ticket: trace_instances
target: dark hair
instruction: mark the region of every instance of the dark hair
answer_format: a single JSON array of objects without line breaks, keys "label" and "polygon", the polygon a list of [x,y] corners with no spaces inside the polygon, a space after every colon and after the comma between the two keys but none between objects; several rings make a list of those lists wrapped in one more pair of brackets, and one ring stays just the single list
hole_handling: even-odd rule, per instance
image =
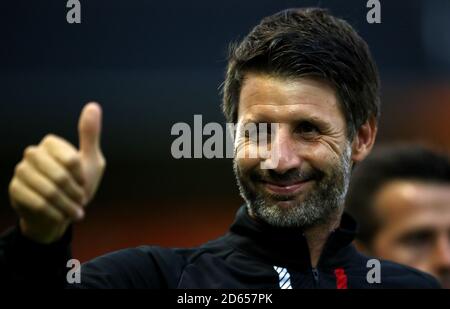
[{"label": "dark hair", "polygon": [[334,86],[346,118],[348,137],[353,138],[355,131],[373,115],[378,120],[380,107],[379,92],[379,81],[377,69],[366,43],[348,23],[329,14],[327,10],[316,8],[302,8],[285,10],[265,18],[238,44],[232,44],[230,48],[226,77],[223,86],[223,111],[228,122],[237,122],[237,115],[240,93],[245,74],[249,72],[259,72],[287,78],[314,77],[328,81]]},{"label": "dark hair", "polygon": [[406,180],[430,182],[450,183],[450,159],[444,154],[439,153],[418,145],[404,145],[386,146],[377,149],[362,162],[357,165],[352,176],[346,202],[347,211],[358,221],[360,227],[357,239],[369,248],[371,247],[374,237],[381,226],[380,219],[376,216],[373,206],[373,199],[385,183],[396,180]]}]

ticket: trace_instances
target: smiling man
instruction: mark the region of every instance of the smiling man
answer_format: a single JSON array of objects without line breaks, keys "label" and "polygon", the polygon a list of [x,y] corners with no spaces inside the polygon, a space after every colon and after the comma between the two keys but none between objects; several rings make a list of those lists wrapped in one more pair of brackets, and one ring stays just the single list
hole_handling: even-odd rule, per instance
[{"label": "smiling man", "polygon": [[[241,90],[237,122],[244,124],[248,122],[278,123],[275,140],[278,157],[276,166],[272,169],[260,169],[260,159],[248,159],[240,153],[254,146],[248,138],[237,139],[236,156],[234,167],[241,194],[245,200],[250,216],[276,227],[302,229],[310,243],[312,265],[316,265],[324,242],[318,239],[325,240],[330,232],[338,226],[342,212],[342,206],[350,176],[352,147],[348,141],[345,118],[333,87],[327,82],[316,78],[275,76],[268,72],[248,72]],[[361,141],[357,141],[355,152],[369,151],[376,131],[373,118],[371,124],[366,123],[360,134]]]},{"label": "smiling man", "polygon": [[[431,288],[440,286],[431,276],[399,264],[381,261],[380,279],[375,282],[367,279],[369,258],[358,253],[352,245],[356,223],[347,215],[343,214],[344,202],[353,165],[368,156],[375,141],[379,111],[379,85],[377,71],[366,44],[346,22],[321,9],[290,9],[265,18],[238,44],[231,49],[223,94],[223,109],[227,121],[237,124],[234,167],[238,185],[245,204],[239,211],[227,235],[196,248],[174,249],[151,246],[123,250],[94,259],[82,266],[80,282],[73,284],[66,283],[65,266],[69,258],[70,224],[84,216],[84,207],[94,194],[104,169],[104,160],[99,147],[100,107],[90,103],[80,116],[80,151],[59,137],[48,136],[38,147],[29,147],[10,184],[11,200],[20,217],[20,225],[3,236],[0,245],[0,270],[2,277],[19,284],[31,283],[34,277],[44,278],[51,284],[60,286],[100,288],[313,288],[345,288],[398,287]],[[276,156],[247,157],[247,153],[260,147],[260,142],[241,129],[252,123],[277,123],[277,130],[268,131],[270,147],[276,147]],[[41,267],[31,266],[25,258],[34,257]]]}]

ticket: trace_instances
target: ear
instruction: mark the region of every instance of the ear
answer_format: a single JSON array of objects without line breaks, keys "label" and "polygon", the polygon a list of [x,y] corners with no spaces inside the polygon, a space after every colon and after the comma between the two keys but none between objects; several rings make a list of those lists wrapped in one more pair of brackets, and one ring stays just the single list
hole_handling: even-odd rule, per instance
[{"label": "ear", "polygon": [[376,120],[374,116],[371,116],[357,131],[354,138],[352,142],[352,158],[353,162],[360,162],[369,154],[373,147],[378,129]]}]

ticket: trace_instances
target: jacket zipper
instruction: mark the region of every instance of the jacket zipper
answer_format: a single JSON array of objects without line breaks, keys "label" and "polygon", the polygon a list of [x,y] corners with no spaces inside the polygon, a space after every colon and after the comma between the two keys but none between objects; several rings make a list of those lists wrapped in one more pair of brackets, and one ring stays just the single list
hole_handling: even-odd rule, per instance
[{"label": "jacket zipper", "polygon": [[314,280],[315,286],[316,287],[318,287],[319,283],[319,272],[317,268],[312,268],[312,272]]}]

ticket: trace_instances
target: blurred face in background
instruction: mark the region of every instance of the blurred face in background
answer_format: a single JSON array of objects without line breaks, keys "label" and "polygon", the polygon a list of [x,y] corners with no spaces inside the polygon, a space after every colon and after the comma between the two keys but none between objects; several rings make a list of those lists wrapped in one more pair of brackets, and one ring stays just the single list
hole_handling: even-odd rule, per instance
[{"label": "blurred face in background", "polygon": [[379,218],[381,225],[373,240],[371,253],[376,256],[410,266],[429,273],[433,275],[440,280],[443,287],[450,288],[450,184],[429,183],[398,180],[387,183],[379,190],[374,199],[374,209]]}]

